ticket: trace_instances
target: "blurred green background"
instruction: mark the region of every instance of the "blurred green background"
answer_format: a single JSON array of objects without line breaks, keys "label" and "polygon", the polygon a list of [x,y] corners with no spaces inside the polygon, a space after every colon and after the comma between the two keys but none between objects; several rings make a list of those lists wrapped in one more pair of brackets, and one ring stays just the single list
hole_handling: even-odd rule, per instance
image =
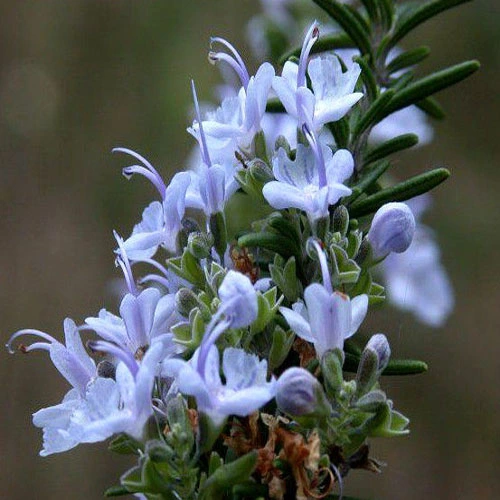
[{"label": "blurred green background", "polygon": [[[114,146],[128,146],[146,155],[169,178],[176,169],[182,169],[193,142],[185,131],[191,106],[189,80],[195,78],[201,98],[210,99],[213,85],[219,81],[218,71],[207,63],[208,36],[215,34],[229,38],[247,55],[244,28],[248,17],[259,8],[256,1],[78,0],[2,1],[0,9],[0,280],[0,326],[4,342],[17,328],[36,327],[60,337],[63,317],[69,316],[80,322],[106,304],[112,310],[116,305],[109,283],[120,275],[113,265],[113,227],[126,236],[155,192],[143,180],[126,182],[119,172],[125,159],[109,153]],[[483,0],[468,4],[419,29],[406,43],[425,43],[435,49],[427,69],[479,57],[483,66],[480,73],[439,97],[449,113],[446,122],[436,124],[437,138],[431,146],[405,154],[397,163],[402,175],[433,166],[448,166],[454,176],[435,192],[434,213],[427,219],[437,231],[446,263],[456,291],[456,311],[444,329],[435,331],[420,325],[410,316],[384,308],[370,322],[371,331],[386,331],[397,356],[415,356],[430,362],[430,372],[417,378],[386,379],[386,387],[399,408],[412,419],[410,437],[396,440],[374,440],[372,453],[389,465],[380,476],[357,471],[348,478],[347,494],[376,499],[468,499],[499,498],[500,430],[500,345],[498,244],[500,155],[498,80],[500,76],[500,5],[497,0]],[[44,406],[58,403],[67,388],[44,354],[10,356],[4,351],[1,355],[0,462],[0,499],[97,499],[133,461],[107,453],[105,445],[84,445],[59,456],[40,458],[41,432],[31,425],[31,413]]]}]

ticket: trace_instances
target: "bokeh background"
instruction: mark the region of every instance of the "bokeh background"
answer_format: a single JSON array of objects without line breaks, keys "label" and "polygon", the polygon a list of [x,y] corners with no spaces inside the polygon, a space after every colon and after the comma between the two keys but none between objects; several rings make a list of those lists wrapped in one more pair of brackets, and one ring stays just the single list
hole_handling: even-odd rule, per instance
[{"label": "bokeh background", "polygon": [[[10,333],[22,327],[36,327],[60,337],[62,321],[67,315],[79,322],[105,305],[112,309],[117,305],[109,283],[120,275],[113,265],[113,227],[126,236],[153,194],[145,181],[125,181],[119,173],[125,159],[109,153],[114,146],[127,146],[144,153],[169,178],[176,169],[182,169],[193,141],[185,132],[191,105],[189,80],[195,78],[201,98],[208,99],[219,75],[206,59],[209,35],[224,35],[245,50],[244,27],[249,16],[258,10],[258,2],[248,0],[185,1],[155,0],[25,0],[21,2],[0,1],[0,333],[5,342]],[[417,378],[388,379],[385,384],[399,408],[413,419],[409,438],[372,442],[373,454],[389,465],[380,476],[359,472],[349,477],[346,493],[373,499],[497,499],[500,491],[500,413],[499,224],[500,153],[498,80],[500,76],[500,5],[497,0],[474,1],[420,28],[406,43],[425,43],[435,49],[427,69],[478,57],[483,65],[480,73],[439,97],[449,113],[446,121],[436,124],[437,137],[432,145],[404,155],[399,161],[401,175],[434,166],[448,165],[454,176],[436,191],[433,214],[426,219],[437,231],[446,265],[456,291],[456,310],[445,328],[436,331],[418,324],[411,316],[387,309],[376,315],[370,326],[388,333],[395,353],[428,360],[431,370]],[[0,354],[0,499],[97,499],[133,462],[106,452],[106,445],[84,445],[63,455],[40,459],[41,432],[31,425],[31,412],[59,401],[67,388],[42,352],[26,357]]]}]

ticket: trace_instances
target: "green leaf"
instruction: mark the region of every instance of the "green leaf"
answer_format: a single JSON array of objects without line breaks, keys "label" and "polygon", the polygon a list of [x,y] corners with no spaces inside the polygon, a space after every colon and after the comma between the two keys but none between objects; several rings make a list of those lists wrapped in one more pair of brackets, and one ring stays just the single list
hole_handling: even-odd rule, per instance
[{"label": "green leaf", "polygon": [[410,421],[400,413],[392,410],[388,401],[386,405],[382,406],[373,417],[368,420],[365,425],[370,434],[367,435],[374,437],[395,437],[405,435],[409,433],[409,430],[405,428]]},{"label": "green leaf", "polygon": [[256,320],[252,324],[250,330],[250,334],[247,339],[248,343],[254,335],[263,331],[265,328],[274,317],[278,310],[283,298],[282,295],[278,301],[277,298],[277,288],[273,287],[264,294],[260,292],[257,293],[258,313]]},{"label": "green leaf", "polygon": [[296,248],[296,250],[299,250],[301,245],[301,236],[297,229],[296,225],[287,217],[283,214],[279,212],[274,212],[267,217],[266,222],[270,227],[274,229],[283,236],[294,240]]},{"label": "green leaf", "polygon": [[350,128],[348,119],[345,117],[340,120],[333,122],[328,123],[327,125],[331,132],[334,138],[337,147],[342,148],[346,148],[348,145],[350,134]]},{"label": "green leaf", "polygon": [[365,8],[369,16],[372,21],[377,21],[379,16],[379,12],[377,7],[377,3],[379,3],[375,0],[360,0],[362,4]]},{"label": "green leaf", "polygon": [[360,357],[362,352],[362,350],[352,338],[346,339],[346,340],[344,344],[344,351],[347,353],[353,354],[355,356]]},{"label": "green leaf", "polygon": [[379,304],[385,302],[385,289],[382,285],[372,282],[370,288],[368,292],[369,304],[371,306]]},{"label": "green leaf", "polygon": [[390,188],[384,189],[353,204],[349,210],[351,217],[359,217],[367,215],[374,212],[383,205],[388,202],[397,201],[404,201],[426,192],[432,189],[447,179],[450,174],[448,170],[444,168],[439,168],[413,177]]},{"label": "green leaf", "polygon": [[388,73],[390,74],[394,73],[411,66],[415,65],[419,63],[428,57],[430,53],[430,48],[426,46],[422,46],[411,50],[406,51],[400,54],[388,63],[386,68]]},{"label": "green leaf", "polygon": [[371,33],[371,23],[365,17],[362,13],[362,11],[346,2],[341,3],[344,8],[349,11],[351,15],[355,18],[365,33]]},{"label": "green leaf", "polygon": [[438,92],[463,80],[478,70],[480,66],[478,61],[473,60],[464,62],[434,73],[409,84],[396,93],[388,107],[387,107],[383,116],[386,116],[396,111],[418,102]]},{"label": "green leaf", "polygon": [[371,45],[369,37],[365,27],[360,23],[358,18],[353,13],[351,10],[333,0],[312,0],[327,13],[340,25],[360,50],[362,54],[371,53]]},{"label": "green leaf", "polygon": [[410,70],[406,72],[401,76],[390,81],[390,86],[393,90],[400,91],[404,89],[411,83],[414,78],[414,73]]},{"label": "green leaf", "polygon": [[[364,159],[364,166],[382,159],[397,152],[410,148],[418,144],[419,139],[416,134],[403,134],[380,144],[368,151]],[[356,187],[363,183],[364,177],[357,186]],[[388,162],[383,162],[382,165],[387,163],[387,167],[389,166]],[[371,180],[369,185],[373,184]],[[379,176],[374,180],[377,180]]]},{"label": "green leaf", "polygon": [[445,118],[445,113],[443,109],[436,99],[431,97],[427,97],[429,98],[424,99],[416,104],[420,109],[430,116],[435,119],[441,120],[441,119]]},{"label": "green leaf", "polygon": [[356,124],[353,130],[353,136],[358,137],[371,126],[377,123],[383,116],[387,116],[384,113],[395,94],[395,91],[391,89],[386,91],[379,96],[371,105]]},{"label": "green leaf", "polygon": [[257,463],[257,453],[253,451],[231,462],[220,466],[205,482],[200,492],[199,496],[200,500],[211,500],[215,498],[220,497],[230,488],[235,485],[246,481],[252,473]]},{"label": "green leaf", "polygon": [[380,12],[383,25],[386,30],[389,31],[393,24],[394,18],[394,5],[393,0],[377,0],[378,7]]},{"label": "green leaf", "polygon": [[[428,365],[424,362],[419,360],[405,359],[393,359],[395,360],[390,360],[387,366],[381,374],[385,376],[398,376],[415,375],[425,373],[428,369]],[[344,371],[352,373],[356,373],[357,371],[360,359],[360,355],[354,353],[352,349],[346,350],[345,354]]]},{"label": "green leaf", "polygon": [[109,450],[115,453],[125,455],[140,455],[140,450],[143,450],[143,445],[137,441],[125,434],[120,434],[111,441],[108,446]]},{"label": "green leaf", "polygon": [[396,375],[411,375],[425,373],[428,369],[428,365],[424,362],[419,360],[403,359],[396,359],[390,361],[385,369],[382,373],[382,375],[387,375],[391,376]]},{"label": "green leaf", "polygon": [[[321,36],[312,47],[310,54],[316,54],[343,48],[350,48],[355,47],[355,45],[351,38],[345,33],[342,32],[331,35]],[[279,64],[282,65],[288,60],[293,57],[299,58],[301,51],[301,47],[296,47],[282,56],[279,60]]]},{"label": "green leaf", "polygon": [[286,258],[292,257],[293,253],[294,242],[288,238],[284,237],[284,236],[269,232],[260,232],[258,233],[249,233],[240,237],[238,240],[238,245],[242,247],[254,247],[263,248],[277,253]]},{"label": "green leaf", "polygon": [[278,368],[286,359],[295,339],[295,334],[289,330],[285,332],[281,327],[277,326],[274,331],[272,337],[272,344],[268,355],[269,363],[269,370],[272,371]]},{"label": "green leaf", "polygon": [[375,76],[369,63],[368,62],[366,57],[355,56],[352,60],[359,64],[362,70],[361,74],[361,78],[365,86],[367,96],[370,102],[374,101],[378,97],[379,91],[378,85],[376,76]]},{"label": "green leaf", "polygon": [[117,486],[113,486],[107,489],[104,494],[105,497],[117,497],[119,496],[130,495],[130,491],[126,488],[124,486],[118,485]]},{"label": "green leaf", "polygon": [[210,475],[214,474],[217,469],[222,466],[224,462],[223,460],[217,452],[213,451],[212,452],[210,456],[208,470],[208,474]]},{"label": "green leaf", "polygon": [[440,13],[444,11],[472,0],[435,0],[418,5],[416,8],[407,10],[407,14],[398,19],[395,29],[391,37],[389,47],[392,47],[401,39],[418,26]]},{"label": "green leaf", "polygon": [[[221,257],[222,261],[227,245],[227,233],[225,217],[223,212],[219,212],[210,215],[209,222],[210,232],[214,238],[214,247],[217,252]],[[189,272],[195,272],[191,267]],[[199,263],[195,260],[196,265]]]}]

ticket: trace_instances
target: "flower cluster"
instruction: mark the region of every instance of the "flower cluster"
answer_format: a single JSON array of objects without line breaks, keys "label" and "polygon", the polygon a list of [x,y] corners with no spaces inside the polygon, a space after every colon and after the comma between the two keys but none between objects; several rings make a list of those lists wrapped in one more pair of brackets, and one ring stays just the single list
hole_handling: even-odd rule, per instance
[{"label": "flower cluster", "polygon": [[[396,410],[379,385],[381,374],[410,374],[425,371],[425,362],[399,360],[391,362],[389,342],[384,334],[369,335],[362,323],[371,308],[385,300],[385,288],[373,280],[384,275],[390,298],[431,324],[439,325],[452,308],[451,292],[431,233],[417,222],[426,199],[418,196],[446,179],[448,172],[440,168],[387,188],[380,180],[390,164],[386,156],[415,144],[415,136],[391,128],[386,120],[408,127],[411,102],[401,82],[407,73],[401,53],[383,49],[371,67],[361,35],[353,53],[336,51],[330,35],[322,39],[322,25],[312,21],[301,46],[285,61],[280,72],[266,61],[252,75],[236,48],[224,38],[212,38],[208,60],[236,73],[237,89],[224,88],[220,106],[202,116],[195,86],[191,83],[196,118],[187,130],[196,141],[195,166],[166,182],[155,167],[140,154],[121,147],[114,150],[133,159],[123,170],[124,177],[144,176],[157,190],[157,198],[144,209],[142,218],[125,240],[117,234],[116,263],[122,270],[127,287],[117,314],[103,309],[77,326],[71,318],[64,321],[64,343],[39,330],[19,330],[6,344],[11,352],[20,337],[35,336],[35,342],[17,347],[25,353],[44,349],[71,388],[59,404],[35,412],[32,422],[43,430],[43,455],[63,452],[81,444],[114,438],[110,448],[138,455],[138,465],[125,474],[110,495],[135,493],[147,498],[213,498],[239,490],[244,497],[295,498],[328,497],[351,468],[378,470],[377,462],[368,455],[367,438],[406,435],[408,419]],[[379,8],[360,13],[390,32],[396,17],[384,18]],[[285,2],[275,2],[284,30],[290,21]],[[353,36],[343,16],[348,8],[333,1],[341,25]],[[234,215],[244,213],[248,224]],[[150,269],[137,278],[137,270]]]}]

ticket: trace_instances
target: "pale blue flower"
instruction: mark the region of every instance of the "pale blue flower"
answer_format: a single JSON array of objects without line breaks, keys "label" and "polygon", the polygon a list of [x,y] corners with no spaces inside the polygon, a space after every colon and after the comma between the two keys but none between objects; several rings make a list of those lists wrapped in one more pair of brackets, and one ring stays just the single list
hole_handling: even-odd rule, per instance
[{"label": "pale blue flower", "polygon": [[382,266],[385,282],[387,296],[390,302],[402,309],[413,313],[424,323],[434,327],[442,326],[454,308],[454,296],[452,287],[446,271],[441,262],[439,246],[431,229],[418,222],[419,217],[429,204],[429,197],[421,196],[407,202],[412,209],[417,220],[417,226],[412,243],[406,252],[399,254],[392,254],[387,257]]},{"label": "pale blue flower", "polygon": [[[101,382],[101,387],[90,388],[84,403],[72,414],[69,432],[76,436],[80,442],[97,442],[119,433],[125,433],[138,440],[143,440],[147,421],[154,413],[152,395],[155,378],[160,375],[161,367],[160,363],[171,355],[171,345],[164,339],[157,339],[149,348],[140,363],[132,357],[128,359],[122,358],[123,362],[119,363],[116,370],[116,380],[114,384]],[[109,352],[103,342],[94,342],[92,348],[104,352]]]},{"label": "pale blue flower", "polygon": [[122,172],[128,178],[135,174],[143,175],[156,187],[162,199],[161,203],[157,201],[153,202],[144,210],[141,222],[135,225],[132,234],[123,244],[131,260],[135,261],[151,258],[156,252],[159,246],[163,246],[167,251],[175,253],[177,249],[177,236],[182,227],[182,220],[184,216],[186,192],[190,183],[190,175],[186,172],[176,173],[167,187],[154,167],[144,158],[136,152],[123,148],[115,148],[112,152],[122,152],[130,155],[139,160],[142,164],[125,167]]},{"label": "pale blue flower", "polygon": [[186,206],[196,208],[203,210],[208,217],[219,212],[223,212],[226,202],[234,193],[237,189],[238,185],[234,177],[235,170],[231,163],[226,161],[224,166],[212,163],[201,117],[198,100],[193,80],[192,82],[192,90],[196,116],[196,120],[193,125],[198,132],[194,133],[194,128],[189,129],[197,140],[199,144],[201,155],[201,161],[197,170],[190,172],[191,178],[191,182],[186,193]]},{"label": "pale blue flower", "polygon": [[247,416],[259,409],[275,396],[276,382],[274,378],[267,382],[267,364],[265,360],[259,361],[258,356],[246,353],[243,349],[229,348],[224,349],[222,367],[226,383],[223,384],[220,377],[220,362],[218,348],[212,344],[207,354],[205,362],[200,366],[199,359],[201,348],[196,351],[190,362],[177,359],[168,360],[164,364],[163,374],[175,377],[179,389],[182,393],[196,397],[198,411],[208,415],[215,425],[220,425],[230,415]]},{"label": "pale blue flower", "polygon": [[175,294],[162,295],[157,288],[147,288],[136,296],[130,293],[125,295],[120,305],[120,316],[115,315],[102,308],[97,317],[87,317],[85,323],[102,339],[130,352],[134,355],[139,352],[145,351],[155,338],[169,334],[171,326],[179,320],[175,307]]},{"label": "pale blue flower", "polygon": [[44,350],[48,352],[54,365],[64,378],[69,382],[79,395],[85,394],[87,385],[96,374],[96,366],[94,361],[88,354],[83,345],[78,329],[75,324],[71,319],[67,318],[64,322],[65,345],[60,342],[50,335],[42,331],[31,329],[26,329],[18,331],[11,336],[7,344],[8,352],[14,353],[12,346],[14,341],[22,336],[31,335],[38,337],[39,340],[27,346],[22,344],[18,347],[20,351],[26,353],[36,350]]},{"label": "pale blue flower", "polygon": [[[261,130],[261,121],[265,111],[274,73],[274,69],[269,63],[265,63],[260,66],[254,76],[250,76],[241,56],[231,44],[222,38],[213,38],[211,42],[221,44],[230,52],[210,52],[209,57],[212,62],[224,61],[234,69],[240,79],[242,85],[236,96],[225,98],[218,109],[209,115],[202,125],[206,136],[207,146],[213,161],[223,163],[228,161],[234,163],[234,152],[238,150],[248,151],[256,133]],[[195,123],[189,131],[196,137],[200,134],[199,124]]]},{"label": "pale blue flower", "polygon": [[[298,64],[288,61],[284,65],[281,76],[275,76],[273,80],[273,88],[284,106],[288,114],[296,118],[301,126],[306,123],[312,132],[318,132],[324,124],[340,120],[364,95],[359,92],[354,92],[355,87],[361,71],[359,65],[355,64],[344,73],[337,57],[333,55],[325,55],[314,58],[308,63],[309,55],[312,47],[319,37],[318,23],[314,22],[306,35]],[[307,88],[306,69],[311,82],[312,91]]]},{"label": "pale blue flower", "polygon": [[[153,414],[152,394],[155,377],[160,373],[160,363],[168,354],[168,344],[157,340],[148,350],[139,364],[133,357],[117,364],[116,379],[97,377],[89,381],[82,395],[74,389],[68,392],[61,404],[40,410],[33,415],[33,421],[36,426],[43,428],[44,445],[40,454],[44,456],[69,450],[81,443],[89,443],[102,441],[116,434],[125,433],[138,440],[143,440],[146,423]],[[93,348],[107,353],[105,342],[93,342]]]},{"label": "pale blue flower", "polygon": [[321,358],[328,350],[339,349],[343,350],[344,340],[355,334],[365,317],[368,307],[368,295],[360,295],[353,298],[332,289],[326,258],[318,243],[314,241],[322,272],[324,285],[313,283],[306,288],[304,294],[304,303],[298,302],[293,305],[292,309],[281,307],[279,309],[291,328],[298,336],[307,341],[313,343],[318,357]]},{"label": "pale blue flower", "polygon": [[328,145],[317,146],[321,155],[312,147],[306,147],[300,144],[297,147],[295,160],[289,159],[285,150],[280,148],[273,160],[273,173],[276,180],[266,184],[263,189],[263,195],[272,207],[279,209],[292,208],[297,208],[305,211],[312,220],[327,216],[329,206],[338,202],[340,198],[351,194],[351,189],[342,183],[352,175],[354,164],[352,156],[347,150],[338,150],[334,155]]},{"label": "pale blue flower", "polygon": [[343,349],[344,341],[354,335],[366,316],[368,305],[368,298],[365,294],[357,296],[352,299],[337,291],[331,292],[318,283],[313,283],[306,288],[304,295],[305,305],[299,302],[293,305],[293,309],[279,307],[281,312],[294,332],[303,339],[314,344],[318,357],[321,358],[325,352],[336,348]]},{"label": "pale blue flower", "polygon": [[229,328],[243,328],[253,323],[257,317],[258,309],[257,294],[249,278],[238,272],[229,270],[218,290],[220,305],[207,327],[201,344],[189,362],[178,359],[172,359],[165,362],[163,374],[176,377],[180,391],[196,397],[199,411],[207,413],[213,421],[219,424],[230,414],[244,416],[254,411],[274,397],[274,379],[270,383],[266,382],[267,365],[265,361],[258,362],[258,358],[238,349],[226,349],[223,358],[223,368],[226,378],[226,384],[222,385],[219,374],[219,352],[214,344],[223,332]]},{"label": "pale blue flower", "polygon": [[[121,238],[115,233],[116,238],[119,248],[116,262],[122,269],[129,291],[123,298],[120,305],[120,316],[115,315],[102,308],[97,317],[88,317],[85,321],[86,325],[106,342],[110,344],[110,349],[120,350],[139,358],[156,338],[160,337],[168,338],[174,352],[173,337],[170,333],[170,327],[180,319],[175,307],[175,293],[168,293],[163,296],[157,288],[149,288],[139,291],[136,285],[127,252]],[[160,270],[165,268],[148,259],[147,261],[156,265]]]},{"label": "pale blue flower", "polygon": [[411,210],[406,204],[397,202],[392,202],[384,205],[378,209],[372,221],[371,226],[366,238],[370,243],[373,250],[373,254],[375,258],[383,258],[392,253],[401,253],[406,251],[411,244],[415,231],[416,224],[414,216]]},{"label": "pale blue flower", "polygon": [[88,386],[97,375],[95,363],[84,348],[78,329],[73,321],[67,317],[64,322],[65,345],[58,341],[47,333],[31,329],[20,330],[11,336],[7,345],[10,352],[14,352],[12,346],[13,342],[22,336],[29,335],[37,336],[39,340],[27,346],[22,344],[18,347],[20,351],[26,353],[36,350],[47,350],[54,365],[65,379],[74,387],[67,393],[62,402],[58,405],[43,409],[33,414],[33,424],[43,429],[44,445],[40,454],[43,456],[68,450],[77,445],[79,441],[67,432],[72,414],[82,403],[86,395]]},{"label": "pale blue flower", "polygon": [[[115,380],[99,377],[89,382],[84,394],[80,395],[75,389],[68,392],[60,404],[40,410],[33,414],[33,425],[43,429],[43,447],[39,455],[45,456],[66,451],[81,443],[81,432],[75,432],[72,426],[72,419],[75,414],[81,413],[88,407],[87,398],[95,406],[95,401],[100,401],[99,411],[105,414],[117,408],[119,404],[119,395]],[[105,436],[104,439],[110,436]]]},{"label": "pale blue flower", "polygon": [[163,246],[168,252],[175,253],[177,249],[177,240],[178,234],[182,227],[182,221],[185,210],[185,200],[186,192],[190,183],[190,175],[186,171],[175,174],[167,188],[162,203],[157,201],[153,202],[144,210],[142,222],[135,226],[131,236],[124,242],[124,246],[133,261],[151,257],[155,254],[159,246]]}]

